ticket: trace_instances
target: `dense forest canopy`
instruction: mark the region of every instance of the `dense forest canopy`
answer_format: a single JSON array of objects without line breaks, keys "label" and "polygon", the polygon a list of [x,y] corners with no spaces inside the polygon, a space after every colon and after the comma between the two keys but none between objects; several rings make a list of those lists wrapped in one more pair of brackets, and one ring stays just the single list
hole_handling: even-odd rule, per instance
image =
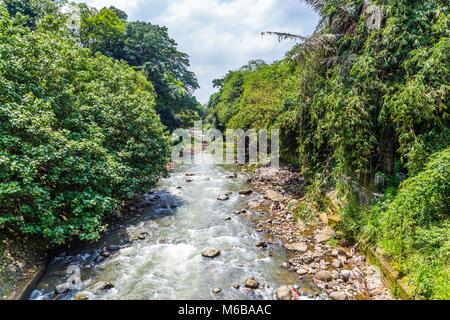
[{"label": "dense forest canopy", "polygon": [[35,0],[2,0],[0,4],[0,231],[19,235],[34,235],[60,245],[72,239],[96,240],[105,228],[105,218],[117,214],[138,194],[148,190],[165,174],[170,152],[167,130],[190,126],[205,115],[209,125],[221,129],[281,129],[281,158],[300,170],[304,178],[303,196],[296,211],[298,220],[307,212],[322,213],[332,201],[328,194],[338,194],[339,206],[335,229],[363,247],[375,247],[389,262],[415,298],[450,299],[450,7],[447,0],[306,0],[321,16],[315,33],[309,37],[273,31],[265,33],[284,39],[295,39],[299,42],[283,59],[271,64],[257,59],[213,82],[218,91],[211,97],[206,112],[192,94],[199,87],[196,77],[190,70],[188,55],[179,51],[167,28],[146,22],[130,22],[126,13],[114,7],[97,10],[85,4],[71,4],[65,12],[67,1]]},{"label": "dense forest canopy", "polygon": [[187,127],[193,125],[193,121],[200,120],[203,115],[203,108],[193,95],[194,91],[199,88],[196,76],[189,68],[190,64],[188,55],[178,51],[176,42],[168,36],[168,28],[145,22],[127,22],[127,14],[113,7],[97,11],[81,5],[82,11],[80,34],[81,43],[95,52],[99,52],[112,58],[125,61],[139,70],[143,70],[154,86],[157,94],[157,109],[163,123],[171,130],[181,127]]},{"label": "dense forest canopy", "polygon": [[120,213],[123,206],[137,194],[149,190],[165,172],[171,149],[165,130],[189,124],[200,117],[201,107],[192,94],[198,85],[195,75],[189,69],[188,55],[178,51],[166,28],[142,22],[128,22],[126,13],[113,7],[98,11],[86,5],[71,5],[67,12],[64,1],[26,1],[4,0],[0,5],[0,229],[9,232],[42,236],[57,244],[75,238],[86,240],[96,239],[104,228],[104,217]]},{"label": "dense forest canopy", "polygon": [[[415,285],[415,294],[426,297],[443,298],[450,296],[450,274],[448,260],[450,253],[450,183],[448,151],[450,143],[450,8],[447,0],[416,1],[412,0],[365,1],[361,0],[308,0],[309,4],[320,14],[321,19],[316,31],[311,37],[285,33],[267,32],[282,39],[297,39],[299,43],[283,60],[270,65],[263,65],[230,72],[223,78],[213,82],[220,90],[210,98],[207,121],[220,128],[281,128],[282,135],[283,158],[299,165],[310,185],[307,197],[320,210],[326,190],[337,188],[347,203],[341,228],[357,236],[363,234],[384,250],[394,262],[400,272],[408,274],[409,281]],[[360,190],[385,191],[384,201],[372,209],[363,206],[355,185],[360,185]],[[377,10],[378,16],[373,16],[373,7]]]}]

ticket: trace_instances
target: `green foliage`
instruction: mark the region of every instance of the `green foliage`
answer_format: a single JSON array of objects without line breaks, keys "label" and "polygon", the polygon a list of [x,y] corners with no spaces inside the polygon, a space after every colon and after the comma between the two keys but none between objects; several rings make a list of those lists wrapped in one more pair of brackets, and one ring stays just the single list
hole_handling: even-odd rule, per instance
[{"label": "green foliage", "polygon": [[[302,173],[309,184],[306,197],[315,211],[322,210],[325,192],[331,188],[338,188],[346,206],[342,212],[343,219],[339,227],[355,238],[374,241],[385,249],[414,285],[417,296],[428,298],[448,298],[449,287],[448,252],[448,215],[449,211],[448,174],[448,147],[450,143],[450,119],[448,110],[450,102],[450,8],[447,1],[439,0],[422,1],[402,0],[369,1],[381,5],[383,17],[380,29],[370,30],[367,25],[366,0],[325,0],[321,1],[305,1],[316,9],[321,19],[316,31],[310,38],[284,33],[273,33],[281,39],[294,38],[300,42],[288,54],[285,60],[269,65],[254,63],[213,82],[219,91],[211,97],[208,108],[208,119],[210,124],[222,129],[239,127],[243,129],[281,128],[282,157],[297,153]],[[379,205],[371,206],[368,197],[375,188],[373,181],[377,172],[385,177],[385,198]],[[400,178],[404,175],[409,178],[397,193]],[[298,213],[303,218],[309,218],[309,208]],[[297,58],[298,66],[289,68],[289,62]]]},{"label": "green foliage", "polygon": [[20,25],[0,5],[0,228],[8,228],[24,234],[40,234],[58,244],[75,237],[84,240],[96,239],[103,228],[103,218],[121,208],[125,201],[152,186],[165,171],[169,150],[163,127],[155,111],[155,96],[153,88],[143,75],[132,70],[126,63],[116,62],[101,55],[93,56],[90,50],[83,49],[68,39],[53,32],[41,29],[34,31]]},{"label": "green foliage", "polygon": [[85,47],[91,48],[95,52],[101,53],[119,60],[124,60],[137,69],[145,71],[147,78],[153,83],[157,96],[157,110],[164,125],[171,130],[181,127],[187,127],[203,116],[203,108],[193,95],[193,91],[199,88],[195,74],[189,70],[190,63],[188,55],[178,51],[176,42],[169,37],[167,28],[144,22],[127,22],[125,13],[113,7],[109,9],[104,8],[97,13],[84,10],[81,28],[81,41]]},{"label": "green foliage", "polygon": [[285,157],[296,153],[296,142],[289,140],[290,134],[296,129],[296,118],[295,109],[299,104],[298,77],[288,62],[281,61],[269,66],[261,61],[250,61],[250,63],[239,70],[228,73],[225,78],[215,81],[220,91],[211,98],[208,108],[207,121],[219,129],[231,128],[236,129],[262,129],[281,128],[285,138],[282,147],[284,152],[282,152]]},{"label": "green foliage", "polygon": [[[428,298],[449,298],[449,291],[443,292],[434,292],[435,283],[433,278],[425,280],[424,277],[430,278],[429,272],[438,273],[440,278],[445,276],[445,283],[450,283],[450,277],[448,259],[450,255],[450,148],[434,155],[423,171],[403,183],[400,190],[387,209],[380,214],[380,229],[379,244],[393,259],[405,273],[410,273],[411,279],[418,288],[418,293]],[[424,274],[426,265],[438,270],[430,270]],[[422,271],[418,266],[419,260],[424,266]]]},{"label": "green foliage", "polygon": [[111,57],[115,57],[119,55],[123,45],[126,25],[124,20],[120,18],[115,11],[109,9],[103,8],[96,14],[92,16],[87,15],[83,15],[83,18],[81,22],[80,39],[83,45],[90,48],[95,52],[100,52],[105,55]]},{"label": "green foliage", "polygon": [[40,20],[49,15],[56,15],[58,11],[58,3],[61,1],[43,0],[3,0],[3,4],[8,11],[11,16],[18,18],[23,18],[29,27],[34,28]]}]

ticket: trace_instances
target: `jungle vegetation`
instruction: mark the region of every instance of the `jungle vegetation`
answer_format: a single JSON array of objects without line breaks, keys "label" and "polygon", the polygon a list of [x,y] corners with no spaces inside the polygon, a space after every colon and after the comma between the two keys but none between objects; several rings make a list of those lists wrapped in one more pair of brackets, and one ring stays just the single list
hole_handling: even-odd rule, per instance
[{"label": "jungle vegetation", "polygon": [[[267,32],[282,39],[296,39],[298,43],[282,60],[269,65],[254,61],[240,70],[230,71],[224,78],[213,81],[219,91],[211,97],[207,112],[207,121],[220,128],[280,128],[282,135],[282,153],[284,160],[296,164],[308,183],[304,202],[317,211],[324,210],[328,190],[337,190],[345,205],[340,212],[342,219],[336,229],[367,245],[375,246],[387,256],[404,281],[411,287],[411,296],[421,298],[450,299],[450,157],[450,7],[447,0],[416,1],[412,0],[305,0],[320,14],[320,23],[312,36]],[[379,26],[374,28],[371,4],[379,7]]]},{"label": "jungle vegetation", "polygon": [[195,76],[189,69],[188,55],[178,51],[175,41],[170,39],[166,28],[142,22],[127,22],[127,14],[115,8],[96,10],[83,4],[79,6],[79,27],[76,31],[69,28],[73,15],[62,11],[66,1],[37,0],[5,0],[0,2],[0,231],[16,235],[36,235],[51,243],[61,244],[73,239],[96,240],[105,228],[105,218],[121,213],[122,208],[139,193],[147,191],[165,174],[170,154],[170,143],[166,130],[187,125],[201,116],[201,107],[191,93],[199,86]]}]

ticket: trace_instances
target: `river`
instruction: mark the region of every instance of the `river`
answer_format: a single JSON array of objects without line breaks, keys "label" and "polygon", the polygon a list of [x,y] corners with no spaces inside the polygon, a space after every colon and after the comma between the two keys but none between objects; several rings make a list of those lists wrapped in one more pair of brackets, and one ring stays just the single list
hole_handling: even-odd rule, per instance
[{"label": "river", "polygon": [[[308,287],[308,283],[301,283],[296,274],[289,271],[281,266],[288,258],[279,244],[270,244],[268,248],[258,248],[255,244],[259,241],[268,241],[262,233],[258,233],[254,227],[254,222],[268,217],[263,212],[237,215],[232,212],[246,208],[246,199],[238,194],[245,188],[248,176],[234,167],[204,163],[198,165],[178,166],[169,178],[163,179],[149,197],[154,199],[154,205],[141,214],[114,228],[96,244],[75,244],[69,249],[52,257],[46,272],[31,295],[30,299],[72,299],[81,291],[89,293],[89,298],[101,300],[192,299],[229,299],[244,300],[273,298],[276,288],[289,284],[297,284],[303,288]],[[67,268],[73,266],[80,269],[81,281],[67,293],[60,295],[55,294],[55,287],[68,279]],[[221,255],[214,259],[202,258],[202,251],[210,247],[221,249]],[[108,259],[98,258],[102,248],[113,245],[119,245]],[[244,287],[245,280],[253,276],[260,284],[259,289],[253,290]],[[216,198],[231,191],[228,201],[220,201]],[[108,290],[104,290],[104,283],[112,284]],[[214,293],[215,288],[222,290]],[[231,178],[235,173],[237,178]]]}]

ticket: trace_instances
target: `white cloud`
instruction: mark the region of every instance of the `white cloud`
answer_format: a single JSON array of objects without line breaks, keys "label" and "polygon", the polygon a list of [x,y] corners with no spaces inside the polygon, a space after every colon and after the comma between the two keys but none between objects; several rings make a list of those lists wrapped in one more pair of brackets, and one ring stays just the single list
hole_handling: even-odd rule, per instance
[{"label": "white cloud", "polygon": [[170,34],[178,43],[180,50],[189,54],[191,58],[192,69],[197,75],[202,88],[195,93],[201,102],[205,104],[213,90],[211,83],[213,79],[221,77],[229,70],[236,69],[245,64],[252,59],[263,59],[270,62],[280,59],[293,46],[292,42],[279,43],[274,37],[260,37],[260,31],[280,31],[307,34],[312,32],[317,21],[317,16],[310,8],[298,0],[169,0],[165,1],[147,0],[94,0],[85,2],[99,8],[113,5],[127,12],[131,20],[139,20],[167,26]]}]

